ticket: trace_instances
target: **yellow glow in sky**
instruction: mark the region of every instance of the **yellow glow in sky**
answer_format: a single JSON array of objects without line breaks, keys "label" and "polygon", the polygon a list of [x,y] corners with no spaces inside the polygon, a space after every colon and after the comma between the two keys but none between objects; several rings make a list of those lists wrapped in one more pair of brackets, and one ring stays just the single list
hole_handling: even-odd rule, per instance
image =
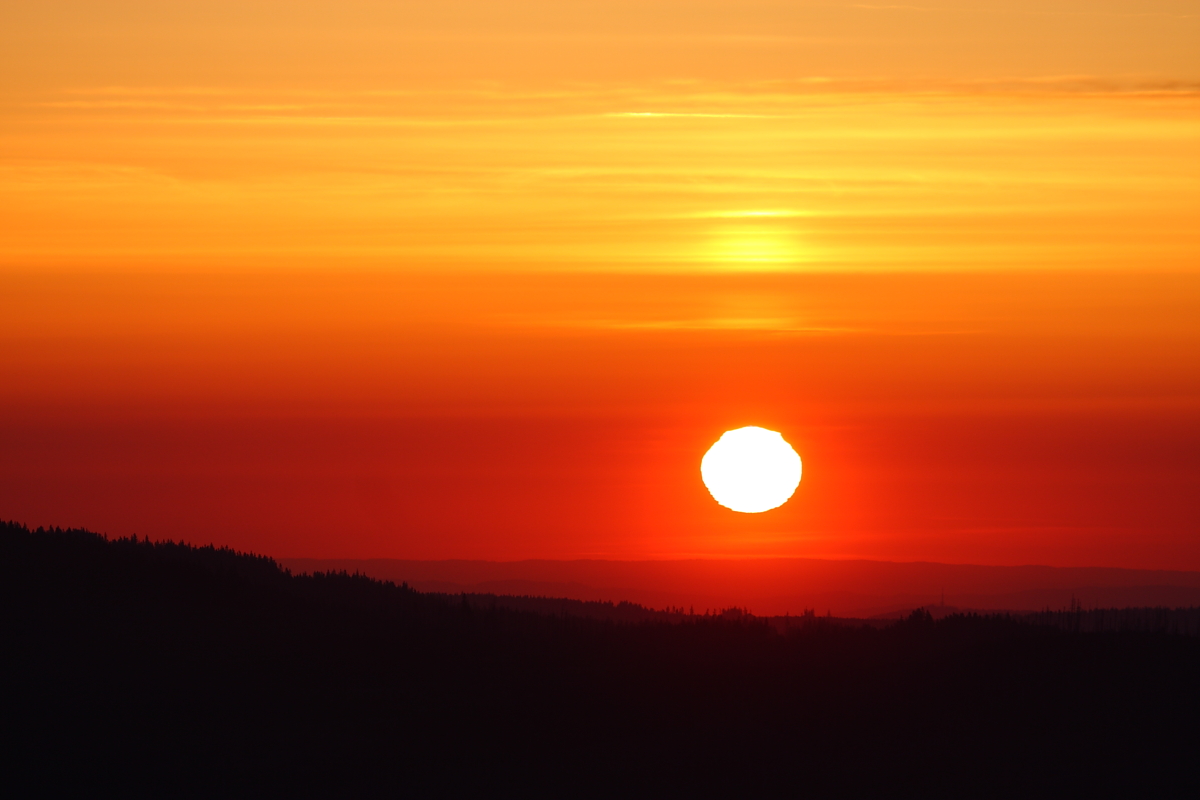
[{"label": "yellow glow in sky", "polygon": [[1200,248],[1195,221],[1200,205],[1200,4],[1193,2],[948,2],[929,7],[800,2],[515,3],[452,2],[432,7],[386,2],[214,2],[201,5],[50,0],[44,3],[5,3],[3,93],[0,97],[0,267],[79,269],[354,268],[421,270],[690,272],[729,271],[935,271],[1067,268],[1191,270]]}]

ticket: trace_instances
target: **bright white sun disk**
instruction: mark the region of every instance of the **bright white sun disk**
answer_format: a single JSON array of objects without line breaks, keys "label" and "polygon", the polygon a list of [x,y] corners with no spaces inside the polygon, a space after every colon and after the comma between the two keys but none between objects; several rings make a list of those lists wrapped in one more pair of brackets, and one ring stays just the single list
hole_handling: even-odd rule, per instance
[{"label": "bright white sun disk", "polygon": [[801,481],[802,465],[800,457],[780,433],[757,427],[745,427],[724,433],[702,458],[701,467],[703,481],[716,501],[727,508],[744,513],[759,513],[781,506],[791,497]]}]

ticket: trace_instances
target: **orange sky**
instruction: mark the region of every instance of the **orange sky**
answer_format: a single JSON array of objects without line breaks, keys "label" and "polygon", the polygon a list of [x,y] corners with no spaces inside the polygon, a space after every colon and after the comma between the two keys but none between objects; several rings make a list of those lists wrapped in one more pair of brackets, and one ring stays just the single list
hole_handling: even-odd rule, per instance
[{"label": "orange sky", "polygon": [[[1200,2],[953,2],[922,5],[780,2],[499,3],[251,2],[0,3],[0,517],[223,543],[283,556],[519,559],[775,555],[1200,569]],[[804,483],[790,504],[761,516],[737,515],[712,503],[699,480],[698,459],[723,430],[752,423],[782,431],[805,459]]]}]

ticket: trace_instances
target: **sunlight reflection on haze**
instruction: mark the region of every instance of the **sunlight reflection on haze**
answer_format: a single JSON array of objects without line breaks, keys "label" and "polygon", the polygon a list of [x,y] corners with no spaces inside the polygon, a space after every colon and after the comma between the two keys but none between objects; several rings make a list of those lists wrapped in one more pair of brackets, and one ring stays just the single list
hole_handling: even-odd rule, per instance
[{"label": "sunlight reflection on haze", "polygon": [[719,268],[737,271],[770,271],[787,269],[807,260],[793,233],[779,225],[755,223],[717,228],[713,231],[704,260]]}]

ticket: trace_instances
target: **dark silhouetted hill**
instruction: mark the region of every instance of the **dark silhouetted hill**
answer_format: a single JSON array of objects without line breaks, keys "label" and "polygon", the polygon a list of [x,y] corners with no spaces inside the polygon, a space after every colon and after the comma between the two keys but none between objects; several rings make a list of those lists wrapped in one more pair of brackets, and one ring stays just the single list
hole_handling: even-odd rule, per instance
[{"label": "dark silhouetted hill", "polygon": [[911,615],[903,621],[870,625],[836,623],[813,613],[783,627],[735,610],[716,616],[566,601],[556,610],[533,599],[434,595],[348,573],[291,575],[270,559],[213,548],[100,537],[80,530],[37,530],[0,523],[0,549],[6,782],[10,796],[274,797],[279,796],[827,797],[1080,795],[1181,796],[1197,784],[1195,721],[1200,710],[1200,638],[1145,630],[1088,632],[997,617]]},{"label": "dark silhouetted hill", "polygon": [[590,601],[628,601],[655,608],[671,606],[713,610],[732,606],[747,607],[759,615],[797,614],[807,608],[851,618],[907,614],[914,608],[944,603],[955,607],[985,611],[1036,611],[1067,608],[1073,600],[1090,607],[1200,606],[1200,572],[1085,567],[995,566],[789,558],[634,561],[420,561],[385,559],[282,559],[280,563],[296,572],[346,571],[407,584],[422,591],[559,597]]}]

